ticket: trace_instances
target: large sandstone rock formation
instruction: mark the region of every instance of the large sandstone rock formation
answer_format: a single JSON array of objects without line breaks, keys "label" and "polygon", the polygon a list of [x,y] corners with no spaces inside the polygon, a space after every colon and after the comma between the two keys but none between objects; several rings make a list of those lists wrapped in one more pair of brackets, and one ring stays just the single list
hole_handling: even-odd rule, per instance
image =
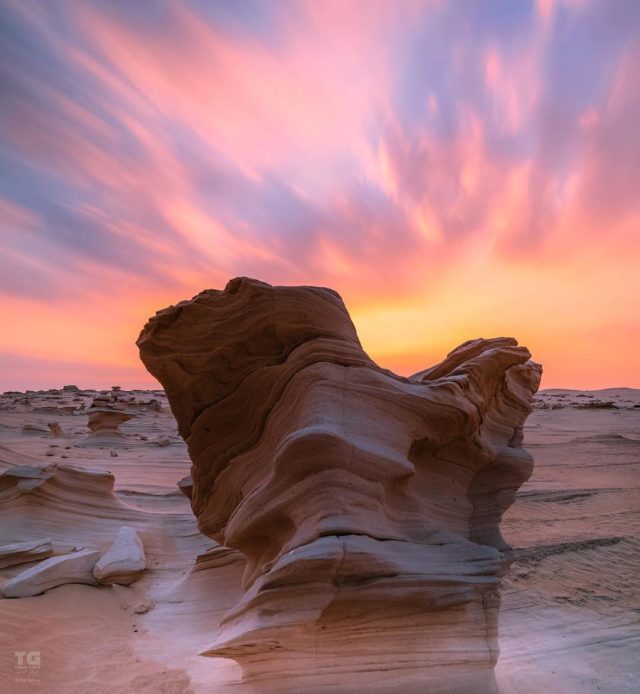
[{"label": "large sandstone rock formation", "polygon": [[246,556],[243,598],[224,618],[205,654],[235,658],[242,666],[247,683],[258,682],[259,690],[394,691],[403,685],[413,691],[492,692],[497,649],[498,586],[508,552],[499,530],[501,516],[532,471],[532,458],[522,447],[522,431],[542,370],[513,338],[474,339],[453,350],[442,363],[405,379],[377,366],[364,352],[340,296],[329,288],[275,287],[253,280],[237,277],[222,291],[206,290],[193,299],[158,312],[144,327],[137,343],[145,366],[163,385],[192,459],[191,504],[202,532]]}]

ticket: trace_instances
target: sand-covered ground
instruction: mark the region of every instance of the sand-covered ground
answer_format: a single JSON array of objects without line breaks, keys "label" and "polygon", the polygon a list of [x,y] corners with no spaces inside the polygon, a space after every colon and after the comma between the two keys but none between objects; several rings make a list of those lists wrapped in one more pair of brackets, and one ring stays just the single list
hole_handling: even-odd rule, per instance
[{"label": "sand-covered ground", "polygon": [[[35,598],[0,599],[0,692],[82,693],[247,691],[239,682],[240,670],[232,661],[198,656],[213,639],[218,619],[240,594],[241,557],[233,551],[215,548],[213,541],[198,532],[188,503],[175,484],[189,472],[188,456],[162,391],[115,391],[119,406],[135,417],[121,426],[124,437],[107,442],[89,436],[86,413],[98,392],[67,390],[0,395],[0,474],[16,466],[71,465],[114,473],[115,494],[103,493],[81,483],[52,482],[30,491],[19,491],[0,476],[0,546],[20,540],[51,538],[56,552],[68,552],[71,546],[106,550],[123,524],[135,527],[144,543],[148,568],[133,586],[63,585]],[[593,392],[542,391],[526,427],[525,444],[537,459],[534,473],[505,517],[502,532],[515,549],[515,560],[504,582],[501,618],[501,655],[497,670],[501,692],[526,694],[599,692],[622,693],[640,690],[640,390],[619,389]],[[0,584],[31,566],[23,564],[0,570]],[[38,653],[39,665],[20,667],[25,658],[15,653]],[[48,424],[58,422],[63,432],[55,436]]]}]

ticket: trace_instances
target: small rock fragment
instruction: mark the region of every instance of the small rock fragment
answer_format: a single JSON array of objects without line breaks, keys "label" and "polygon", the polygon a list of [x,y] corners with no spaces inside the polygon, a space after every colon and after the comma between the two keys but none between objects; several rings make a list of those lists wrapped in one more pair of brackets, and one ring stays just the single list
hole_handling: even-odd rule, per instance
[{"label": "small rock fragment", "polygon": [[63,431],[59,423],[57,422],[49,422],[48,427],[52,435],[57,436],[61,436],[63,435]]},{"label": "small rock fragment", "polygon": [[177,482],[177,487],[181,491],[190,501],[192,497],[193,485],[193,481],[191,475],[188,475]]},{"label": "small rock fragment", "polygon": [[96,579],[102,584],[109,585],[116,583],[122,585],[128,585],[136,581],[146,566],[145,554],[142,542],[134,529],[128,526],[122,526],[112,546],[103,555],[96,564],[93,573]]},{"label": "small rock fragment", "polygon": [[137,614],[145,614],[155,607],[156,603],[152,600],[140,603],[134,608],[133,612]]}]

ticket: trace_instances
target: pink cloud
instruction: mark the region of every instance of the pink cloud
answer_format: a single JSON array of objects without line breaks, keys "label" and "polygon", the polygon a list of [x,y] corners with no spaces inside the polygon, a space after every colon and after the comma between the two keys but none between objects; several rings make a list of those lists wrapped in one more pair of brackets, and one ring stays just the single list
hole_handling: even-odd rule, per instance
[{"label": "pink cloud", "polygon": [[[554,378],[587,379],[600,368],[571,358],[600,324],[635,336],[634,320],[615,284],[634,292],[633,265],[638,259],[638,122],[640,111],[638,36],[632,17],[604,5],[541,0],[532,8],[516,2],[504,14],[491,5],[472,5],[463,19],[448,2],[287,2],[266,4],[263,17],[228,6],[233,22],[221,21],[217,6],[159,5],[141,22],[137,4],[61,4],[60,12],[29,2],[9,4],[10,35],[2,72],[7,96],[0,119],[9,175],[0,190],[0,216],[7,246],[0,295],[24,298],[12,314],[18,327],[5,348],[44,362],[76,360],[105,348],[130,376],[137,367],[132,342],[138,327],[155,308],[245,273],[274,282],[330,284],[344,293],[377,355],[420,369],[419,354],[440,358],[445,342],[472,337],[464,331],[519,330],[536,340]],[[50,354],[30,352],[36,318],[54,334]],[[89,302],[100,306],[104,331],[89,328],[71,349],[65,336],[97,322]],[[615,350],[615,336],[607,336],[593,353],[604,366],[607,348]],[[608,282],[593,291],[594,273]],[[382,320],[394,323],[393,331],[379,327]]]}]

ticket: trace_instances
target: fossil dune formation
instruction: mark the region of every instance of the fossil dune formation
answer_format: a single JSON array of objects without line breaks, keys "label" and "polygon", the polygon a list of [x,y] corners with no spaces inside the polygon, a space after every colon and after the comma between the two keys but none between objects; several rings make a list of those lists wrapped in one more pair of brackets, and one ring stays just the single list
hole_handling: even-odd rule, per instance
[{"label": "fossil dune formation", "polygon": [[510,553],[499,529],[501,517],[533,470],[533,459],[522,447],[522,429],[540,380],[541,368],[513,338],[479,339],[462,344],[436,366],[405,379],[379,367],[364,353],[342,299],[332,290],[310,287],[276,287],[248,278],[235,278],[222,291],[206,290],[193,299],[157,312],[137,339],[143,363],[163,386],[192,460],[191,481],[184,485],[201,532],[246,558],[240,599],[227,611],[203,654],[234,659],[241,665],[245,684],[277,689],[285,680],[298,691],[333,691],[340,684],[382,691],[401,686],[428,686],[430,691],[493,692],[497,653],[498,586]]}]

